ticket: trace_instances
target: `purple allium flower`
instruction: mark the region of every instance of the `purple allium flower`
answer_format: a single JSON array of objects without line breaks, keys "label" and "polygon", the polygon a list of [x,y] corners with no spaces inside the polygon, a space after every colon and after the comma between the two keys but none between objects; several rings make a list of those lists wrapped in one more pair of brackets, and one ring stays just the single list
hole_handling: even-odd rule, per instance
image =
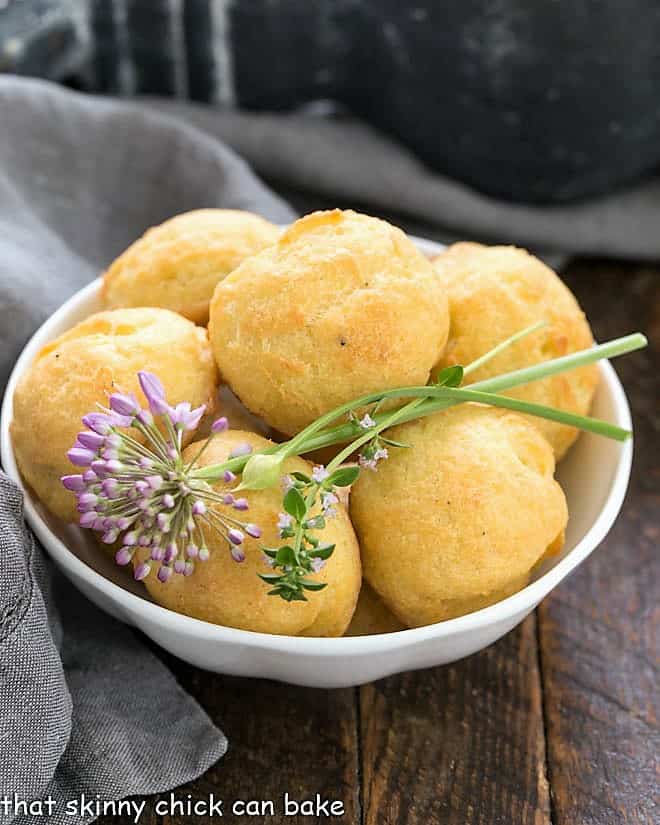
[{"label": "purple allium flower", "polygon": [[151,567],[148,563],[142,562],[135,568],[134,575],[134,579],[137,581],[142,581],[148,576],[151,571]]},{"label": "purple allium flower", "polygon": [[90,509],[92,509],[96,506],[99,501],[98,497],[95,493],[89,492],[83,492],[77,496],[78,505],[91,505]]},{"label": "purple allium flower", "polygon": [[150,555],[151,560],[156,561],[160,561],[164,560],[165,552],[164,548],[157,545],[152,547]]},{"label": "purple allium flower", "polygon": [[82,446],[76,447],[75,446],[67,452],[67,456],[70,462],[76,466],[85,467],[90,466],[96,458],[96,452]]},{"label": "purple allium flower", "polygon": [[[248,507],[247,499],[236,499],[234,494],[217,492],[193,464],[183,459],[180,433],[185,429],[195,429],[205,410],[204,406],[193,409],[187,401],[172,407],[167,404],[162,385],[156,376],[142,371],[138,378],[152,411],[140,410],[136,396],[113,392],[109,408],[83,417],[87,429],[81,432],[68,454],[73,463],[86,469],[82,473],[62,476],[62,485],[75,495],[80,525],[98,532],[105,543],[122,542],[115,556],[118,565],[130,564],[136,547],[144,548],[150,557],[135,567],[134,577],[143,580],[155,565],[158,580],[166,584],[173,572],[187,577],[193,573],[195,560],[205,561],[210,557],[202,528],[215,530],[229,543],[233,558],[240,561],[246,558],[241,546],[246,534],[254,538],[262,536],[258,524],[240,522],[230,513],[223,514],[222,507],[244,510]],[[159,429],[153,415],[168,417],[179,433],[166,441],[167,427]],[[123,431],[133,427],[137,415],[141,442],[137,445],[134,435]],[[252,451],[248,443],[237,447],[238,454],[247,455]],[[236,480],[236,475],[227,469],[223,477],[226,483]],[[226,420],[217,419],[214,432],[226,429]]]},{"label": "purple allium flower", "polygon": [[152,414],[150,410],[142,409],[137,415],[137,419],[146,426],[150,426],[154,424],[154,419]]},{"label": "purple allium flower", "polygon": [[329,474],[325,467],[322,465],[315,465],[312,471],[312,479],[318,484],[320,484],[328,478]]},{"label": "purple allium flower", "polygon": [[109,415],[101,413],[91,413],[86,415],[82,418],[82,422],[87,428],[100,435],[104,436],[111,433],[113,424]]},{"label": "purple allium flower", "polygon": [[109,405],[112,411],[122,416],[126,416],[132,418],[140,412],[140,407],[134,394],[114,393],[109,396]]},{"label": "purple allium flower", "polygon": [[182,402],[176,406],[170,414],[170,418],[173,424],[180,429],[186,431],[190,431],[196,429],[206,409],[206,405],[202,405],[195,409],[191,409],[190,402]]},{"label": "purple allium flower", "polygon": [[172,568],[166,565],[160,565],[157,576],[160,582],[165,583],[171,578],[172,572]]},{"label": "purple allium flower", "polygon": [[241,457],[252,453],[252,446],[247,443],[242,443],[234,447],[230,453],[229,458]]},{"label": "purple allium flower", "polygon": [[155,415],[159,415],[168,413],[170,408],[166,401],[164,388],[162,383],[156,375],[147,371],[140,371],[138,374],[139,383],[151,411]]},{"label": "purple allium flower", "polygon": [[87,489],[86,483],[82,475],[78,474],[66,475],[61,477],[61,482],[66,489],[73,492],[81,492]]},{"label": "purple allium flower", "polygon": [[91,527],[95,521],[97,517],[97,513],[93,511],[87,511],[82,514],[79,519],[79,523],[81,527]]},{"label": "purple allium flower", "polygon": [[83,447],[95,451],[106,445],[107,441],[106,437],[95,432],[87,430],[80,432],[77,436],[77,442]]},{"label": "purple allium flower", "polygon": [[244,537],[243,533],[239,530],[235,528],[230,528],[227,533],[227,537],[233,545],[240,545],[244,542]]},{"label": "purple allium flower", "polygon": [[289,475],[283,475],[281,482],[281,486],[284,493],[288,492],[294,485],[294,479]]},{"label": "purple allium flower", "polygon": [[177,546],[174,542],[170,542],[167,546],[165,550],[164,560],[166,564],[171,563],[175,558],[177,554],[178,550]]},{"label": "purple allium flower", "polygon": [[245,559],[245,553],[242,548],[236,546],[232,546],[231,553],[233,560],[239,563],[243,562]]},{"label": "purple allium flower", "polygon": [[131,562],[133,553],[132,555],[131,549],[126,547],[122,547],[115,555],[115,559],[116,563],[120,566],[126,566]]},{"label": "purple allium flower", "polygon": [[211,426],[211,431],[217,434],[226,431],[229,427],[229,423],[226,417],[222,416],[214,421]]}]

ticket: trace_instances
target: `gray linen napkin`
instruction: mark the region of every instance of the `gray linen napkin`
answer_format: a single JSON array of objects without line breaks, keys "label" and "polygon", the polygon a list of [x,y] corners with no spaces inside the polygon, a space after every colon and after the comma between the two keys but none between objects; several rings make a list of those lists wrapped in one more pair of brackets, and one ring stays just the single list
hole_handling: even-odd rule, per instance
[{"label": "gray linen napkin", "polygon": [[[224,754],[227,741],[194,700],[181,689],[169,672],[132,631],[99,611],[54,572],[23,521],[21,491],[0,472],[0,823],[52,822],[73,824],[90,821],[93,815],[67,816],[63,805],[84,795],[112,799],[170,789],[199,775]],[[205,206],[245,208],[282,223],[294,217],[287,206],[260,184],[242,160],[215,140],[170,119],[120,103],[79,96],[43,82],[0,76],[0,393],[24,341],[38,324],[148,227],[178,212]],[[15,812],[14,793],[20,802],[51,796],[59,803],[48,820]]]}]

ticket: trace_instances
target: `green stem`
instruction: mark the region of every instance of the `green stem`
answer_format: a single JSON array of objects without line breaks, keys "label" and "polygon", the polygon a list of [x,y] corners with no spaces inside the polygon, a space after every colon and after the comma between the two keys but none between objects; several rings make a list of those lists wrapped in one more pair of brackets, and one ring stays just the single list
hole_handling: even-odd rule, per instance
[{"label": "green stem", "polygon": [[473,361],[464,368],[463,375],[466,376],[473,372],[495,357],[515,343],[547,325],[547,321],[540,321],[509,337],[487,352]]},{"label": "green stem", "polygon": [[[289,441],[282,444],[274,444],[261,452],[268,454],[282,451],[285,456],[310,452],[325,447],[348,442],[355,437],[357,425],[351,421],[325,429],[326,425],[352,410],[388,398],[418,398],[421,402],[412,409],[408,404],[400,410],[399,423],[426,416],[466,401],[449,395],[453,388],[428,386],[418,387],[407,387],[367,394],[342,405],[322,416]],[[474,383],[460,392],[475,391],[493,393],[509,389],[554,375],[591,364],[603,359],[619,356],[645,347],[648,341],[643,334],[635,333],[594,347]],[[194,477],[217,481],[226,469],[239,474],[250,456],[242,456],[217,465],[213,465],[194,471]],[[373,415],[378,428],[391,416],[392,412],[384,412]],[[503,407],[504,401],[497,404]]]}]

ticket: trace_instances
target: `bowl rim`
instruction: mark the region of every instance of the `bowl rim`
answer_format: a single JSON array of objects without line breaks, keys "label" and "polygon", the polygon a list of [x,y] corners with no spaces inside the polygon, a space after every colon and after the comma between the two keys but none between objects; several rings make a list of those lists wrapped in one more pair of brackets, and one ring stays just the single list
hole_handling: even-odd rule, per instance
[{"label": "bowl rim", "polygon": [[[633,437],[624,442],[605,502],[597,518],[576,546],[551,569],[519,591],[492,605],[462,616],[425,626],[387,633],[348,637],[313,637],[278,635],[238,629],[214,624],[178,613],[132,593],[103,576],[75,555],[50,529],[35,507],[18,471],[10,435],[14,393],[19,379],[40,348],[53,337],[52,331],[76,306],[98,294],[103,279],[99,277],[72,295],[34,332],[19,355],[8,380],[0,416],[0,457],[5,472],[24,492],[24,513],[28,523],[49,554],[70,578],[83,580],[85,584],[119,606],[121,615],[140,628],[139,616],[160,625],[163,631],[170,630],[194,639],[203,636],[206,640],[303,655],[332,656],[385,651],[477,631],[529,612],[563,579],[573,571],[602,541],[619,513],[626,493],[632,464]],[[611,395],[618,425],[632,430],[630,410],[624,390],[611,364],[604,361],[599,363],[602,381]],[[421,247],[432,251],[443,247],[429,240],[413,238]]]}]

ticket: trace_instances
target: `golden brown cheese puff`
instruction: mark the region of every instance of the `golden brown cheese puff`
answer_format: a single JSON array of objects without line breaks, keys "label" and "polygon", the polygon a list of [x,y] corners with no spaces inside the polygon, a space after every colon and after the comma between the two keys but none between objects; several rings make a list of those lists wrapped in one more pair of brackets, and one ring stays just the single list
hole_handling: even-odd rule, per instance
[{"label": "golden brown cheese puff", "polygon": [[[539,260],[524,250],[501,246],[489,247],[473,243],[458,243],[435,259],[435,268],[449,297],[450,309],[450,331],[446,349],[439,363],[440,367],[455,364],[466,365],[515,333],[539,321],[547,321],[547,326],[516,343],[470,375],[470,382],[477,381],[590,347],[594,343],[589,325],[574,296],[554,272]],[[507,392],[510,396],[580,414],[587,414],[598,382],[598,368],[593,365],[531,383]],[[558,461],[578,436],[578,430],[551,421],[529,417],[550,442]]]},{"label": "golden brown cheese puff", "polygon": [[275,245],[247,260],[217,287],[211,304],[209,334],[221,373],[246,406],[281,433],[293,434],[330,409],[364,393],[397,386],[425,384],[444,347],[448,329],[447,299],[431,264],[400,230],[379,219],[349,211],[315,212],[295,222]]},{"label": "golden brown cheese puff", "polygon": [[393,613],[405,624],[418,627],[458,616],[491,604],[525,585],[531,569],[562,532],[568,519],[564,494],[554,478],[554,455],[545,438],[521,416],[470,403],[391,429],[391,437],[412,446],[404,449],[390,449],[390,458],[380,463],[376,472],[363,471],[351,490],[350,513],[360,542],[365,578]]},{"label": "golden brown cheese puff", "polygon": [[379,597],[367,583],[363,582],[355,612],[345,635],[352,636],[372,635],[403,630],[405,626],[391,613]]},{"label": "golden brown cheese puff", "polygon": [[[220,505],[219,509],[258,525],[263,532],[260,539],[245,538],[245,561],[238,563],[232,559],[226,541],[215,531],[205,529],[205,537],[211,553],[208,562],[197,561],[191,576],[174,575],[165,585],[158,580],[155,567],[144,581],[149,593],[158,603],[174,611],[213,623],[248,630],[281,635],[342,636],[355,610],[361,581],[360,556],[356,538],[345,507],[337,507],[337,516],[328,520],[325,529],[314,532],[322,542],[336,545],[334,552],[320,572],[309,577],[327,583],[327,587],[317,592],[306,591],[307,602],[286,602],[279,597],[268,596],[269,586],[258,577],[258,573],[271,573],[260,547],[279,547],[282,542],[278,535],[277,521],[282,509],[282,488],[241,492],[249,502],[249,511],[239,514]],[[247,443],[256,451],[272,443],[254,433],[230,430],[214,439],[200,461],[201,467],[224,461],[235,446]],[[310,474],[311,464],[295,456],[284,463],[283,474],[299,471]],[[197,442],[184,451],[184,458],[193,457],[199,446]],[[232,485],[218,483],[214,488],[226,492]],[[148,549],[135,557],[135,565],[148,555]]]},{"label": "golden brown cheese puff", "polygon": [[149,230],[116,259],[104,275],[102,296],[109,307],[159,306],[171,309],[202,325],[207,324],[209,303],[217,283],[249,256],[274,243],[281,233],[280,229],[257,215],[240,210],[202,209],[181,214]]},{"label": "golden brown cheese puff", "polygon": [[107,311],[92,315],[43,348],[33,363],[21,379],[16,389],[11,430],[19,469],[46,507],[57,516],[68,521],[76,520],[75,496],[63,488],[59,477],[77,471],[68,461],[66,453],[73,445],[85,414],[97,411],[97,403],[107,405],[108,395],[114,391],[134,392],[142,404],[146,403],[138,384],[137,371],[146,370],[156,373],[164,385],[170,404],[188,401],[195,407],[204,404],[211,406],[215,403],[217,372],[205,330],[169,310],[150,308]]}]

